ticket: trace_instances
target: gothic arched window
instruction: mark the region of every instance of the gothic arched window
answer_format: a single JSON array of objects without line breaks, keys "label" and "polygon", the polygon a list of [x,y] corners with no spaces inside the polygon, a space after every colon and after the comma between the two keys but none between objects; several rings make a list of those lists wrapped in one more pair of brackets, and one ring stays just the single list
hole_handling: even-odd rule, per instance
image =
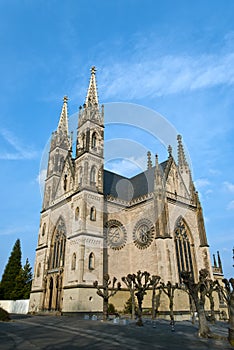
[{"label": "gothic arched window", "polygon": [[56,227],[54,231],[53,238],[51,246],[51,251],[50,268],[53,269],[61,267],[65,266],[64,265],[65,256],[66,236],[66,230],[64,220],[60,217],[56,225]]},{"label": "gothic arched window", "polygon": [[90,220],[92,221],[96,221],[96,209],[93,205],[93,207],[91,207],[90,212]]},{"label": "gothic arched window", "polygon": [[75,220],[77,221],[79,218],[79,208],[78,206],[75,210]]},{"label": "gothic arched window", "polygon": [[177,261],[178,271],[180,281],[181,283],[181,272],[183,271],[187,271],[191,272],[193,279],[194,277],[193,263],[191,249],[191,244],[189,238],[189,230],[186,224],[183,219],[180,219],[180,221],[179,219],[175,228],[175,245]]},{"label": "gothic arched window", "polygon": [[95,266],[95,260],[94,253],[90,253],[89,258],[88,266],[89,270],[94,270]]},{"label": "gothic arched window", "polygon": [[82,184],[82,168],[80,165],[78,173],[78,183],[80,187]]},{"label": "gothic arched window", "polygon": [[95,185],[96,183],[96,169],[94,166],[91,168],[90,177],[90,185]]},{"label": "gothic arched window", "polygon": [[85,149],[85,134],[83,134],[82,137],[82,148]]},{"label": "gothic arched window", "polygon": [[40,277],[41,273],[41,263],[39,263],[37,267],[37,277]]},{"label": "gothic arched window", "polygon": [[92,136],[91,145],[92,148],[96,148],[97,140],[96,132],[93,132]]},{"label": "gothic arched window", "polygon": [[71,270],[75,270],[76,268],[76,255],[74,252],[72,256]]},{"label": "gothic arched window", "polygon": [[44,223],[42,229],[42,236],[44,236],[46,231],[46,223]]}]

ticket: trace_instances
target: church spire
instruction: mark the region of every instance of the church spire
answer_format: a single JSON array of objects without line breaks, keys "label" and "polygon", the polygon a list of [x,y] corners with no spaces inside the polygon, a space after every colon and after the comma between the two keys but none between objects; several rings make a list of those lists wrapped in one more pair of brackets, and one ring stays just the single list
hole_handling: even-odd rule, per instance
[{"label": "church spire", "polygon": [[180,135],[177,136],[178,146],[178,166],[182,168],[184,167],[188,167],[188,165],[185,155],[184,148],[182,142],[182,136]]},{"label": "church spire", "polygon": [[63,100],[63,104],[61,113],[58,125],[57,131],[60,132],[66,133],[68,136],[68,114],[67,105],[68,97],[66,96],[64,96]]},{"label": "church spire", "polygon": [[96,70],[95,66],[92,66],[91,69],[91,75],[88,90],[85,102],[86,106],[89,106],[89,104],[94,105],[98,105],[98,96],[97,92],[96,75]]}]

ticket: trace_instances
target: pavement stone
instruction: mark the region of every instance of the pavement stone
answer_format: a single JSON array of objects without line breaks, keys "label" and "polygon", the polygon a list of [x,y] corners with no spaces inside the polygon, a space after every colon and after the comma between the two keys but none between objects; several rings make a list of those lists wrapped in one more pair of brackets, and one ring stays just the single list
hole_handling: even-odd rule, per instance
[{"label": "pavement stone", "polygon": [[[198,324],[193,325],[190,321],[179,321],[175,323],[175,331],[172,331],[171,326],[169,321],[158,319],[154,321],[148,319],[144,319],[144,326],[140,327],[136,326],[135,321],[128,320],[121,318],[117,320],[113,321],[102,322],[99,318],[94,320],[75,316],[12,315],[12,321],[8,322],[0,322],[0,350],[22,350],[41,349],[39,350],[62,349],[92,349],[113,350],[117,349],[136,350],[146,349],[189,350],[208,349],[213,350],[220,349],[224,350],[233,349],[227,340],[203,339],[199,338],[197,334],[198,330]],[[227,338],[228,334],[228,323],[218,321],[215,325],[210,325],[211,330],[215,333]]]}]

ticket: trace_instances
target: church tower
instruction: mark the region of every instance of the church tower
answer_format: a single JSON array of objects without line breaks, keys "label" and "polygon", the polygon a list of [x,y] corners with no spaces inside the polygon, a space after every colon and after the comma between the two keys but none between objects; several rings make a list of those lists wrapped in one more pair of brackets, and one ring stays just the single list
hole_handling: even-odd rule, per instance
[{"label": "church tower", "polygon": [[62,109],[57,129],[52,135],[48,160],[47,176],[45,182],[45,186],[38,242],[36,253],[35,269],[30,304],[31,310],[52,310],[69,312],[90,309],[96,311],[101,308],[101,303],[93,287],[93,283],[96,279],[102,284],[103,268],[103,178],[103,153],[104,121],[104,107],[99,107],[95,73],[96,69],[92,66],[90,81],[85,102],[79,111],[75,158],[72,157],[72,138],[69,134],[68,125],[68,113],[67,108],[68,98],[64,97]]},{"label": "church tower", "polygon": [[[178,161],[173,158],[172,146],[168,145],[168,158],[161,163],[156,155],[154,166],[151,160],[151,152],[147,153],[148,159],[146,170],[130,178],[104,169],[104,107],[99,105],[96,77],[96,68],[92,67],[87,94],[83,105],[79,108],[75,146],[75,150],[72,150],[72,137],[69,133],[68,124],[68,98],[64,96],[61,114],[56,131],[52,133],[38,239],[30,303],[30,312],[44,311],[81,312],[97,312],[102,310],[102,299],[97,294],[92,282],[96,281],[102,286],[104,273],[108,273],[111,279],[115,276],[120,282],[122,277],[139,270],[148,272],[153,275],[159,275],[162,282],[181,283],[181,271],[191,272],[194,280],[198,280],[199,270],[204,268],[208,269],[211,279],[213,277],[201,203],[193,182],[190,168],[185,155],[182,137],[178,134]],[[118,310],[123,310],[124,304],[129,297],[127,290],[122,290],[111,300]],[[184,296],[178,292],[175,308],[178,312],[187,312],[190,307],[189,300],[184,305]],[[151,307],[149,294],[147,308]],[[163,312],[166,304],[162,302]]]}]

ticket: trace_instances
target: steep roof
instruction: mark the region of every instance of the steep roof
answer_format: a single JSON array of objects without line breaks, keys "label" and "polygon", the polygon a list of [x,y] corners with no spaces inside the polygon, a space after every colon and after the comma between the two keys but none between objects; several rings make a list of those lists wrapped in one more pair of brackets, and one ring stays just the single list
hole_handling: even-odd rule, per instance
[{"label": "steep roof", "polygon": [[[104,195],[110,195],[116,198],[122,199],[128,201],[139,197],[147,194],[153,192],[154,188],[155,167],[151,167],[145,171],[134,176],[132,178],[128,178],[104,169]],[[162,172],[164,172],[168,161],[166,161],[160,164]]]}]

